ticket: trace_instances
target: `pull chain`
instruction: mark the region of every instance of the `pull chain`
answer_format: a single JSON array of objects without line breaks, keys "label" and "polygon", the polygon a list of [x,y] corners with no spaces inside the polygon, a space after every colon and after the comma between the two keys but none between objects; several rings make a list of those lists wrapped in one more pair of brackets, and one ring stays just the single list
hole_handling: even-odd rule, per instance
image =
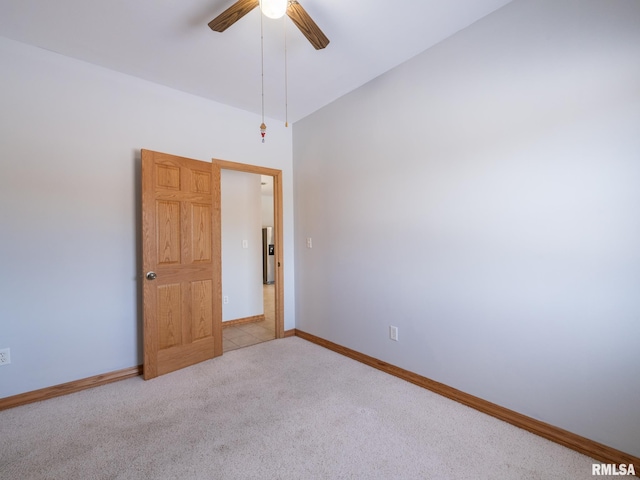
[{"label": "pull chain", "polygon": [[287,52],[287,36],[286,19],[286,15],[283,20],[284,28],[284,55],[285,73],[284,71],[285,77],[285,127],[288,127],[288,75]]},{"label": "pull chain", "polygon": [[261,48],[261,91],[262,103],[261,107],[262,111],[262,122],[260,126],[260,130],[262,139],[262,143],[265,143],[266,127],[264,120],[264,49],[263,26],[263,14],[261,9],[260,14]]}]

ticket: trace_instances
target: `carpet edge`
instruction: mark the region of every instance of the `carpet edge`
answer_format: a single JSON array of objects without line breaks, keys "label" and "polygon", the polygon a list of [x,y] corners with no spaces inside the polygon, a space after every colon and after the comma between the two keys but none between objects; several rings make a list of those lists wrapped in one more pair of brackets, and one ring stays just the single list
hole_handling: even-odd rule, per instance
[{"label": "carpet edge", "polygon": [[527,416],[412,372],[359,352],[306,332],[296,329],[295,336],[338,353],[426,389],[522,429],[604,463],[625,464],[633,464],[636,474],[640,473],[640,458],[634,456],[552,425]]},{"label": "carpet edge", "polygon": [[142,375],[143,369],[143,365],[140,365],[115,371],[69,382],[19,394],[3,398],[0,398],[0,411],[12,408],[77,392],[87,389],[130,378],[137,376]]}]

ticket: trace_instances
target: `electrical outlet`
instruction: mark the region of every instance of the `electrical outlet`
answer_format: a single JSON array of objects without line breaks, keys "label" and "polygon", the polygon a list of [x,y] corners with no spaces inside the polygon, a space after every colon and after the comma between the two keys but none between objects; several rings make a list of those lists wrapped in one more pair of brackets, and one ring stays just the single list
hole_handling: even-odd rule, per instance
[{"label": "electrical outlet", "polygon": [[227,296],[223,296],[223,302],[224,304],[228,304],[229,302],[229,297]]},{"label": "electrical outlet", "polygon": [[0,366],[3,365],[9,364],[11,363],[10,358],[10,349],[8,348],[3,348],[5,349],[0,349]]},{"label": "electrical outlet", "polygon": [[398,327],[394,326],[390,326],[389,329],[389,338],[394,341],[398,341]]}]

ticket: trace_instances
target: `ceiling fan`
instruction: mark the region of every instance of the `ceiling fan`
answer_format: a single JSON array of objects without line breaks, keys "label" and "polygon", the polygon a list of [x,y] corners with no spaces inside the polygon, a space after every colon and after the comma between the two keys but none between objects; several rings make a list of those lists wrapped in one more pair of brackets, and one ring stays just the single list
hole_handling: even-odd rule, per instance
[{"label": "ceiling fan", "polygon": [[[280,0],[281,4],[281,12],[274,13],[273,17],[267,10],[266,0],[262,0],[263,5],[261,6],[264,14],[273,18],[278,18],[286,14],[294,23],[314,47],[315,49],[319,50],[324,48],[329,44],[329,40],[299,3],[297,0]],[[261,0],[239,0],[207,24],[211,29],[221,33],[245,15],[260,5]]]}]

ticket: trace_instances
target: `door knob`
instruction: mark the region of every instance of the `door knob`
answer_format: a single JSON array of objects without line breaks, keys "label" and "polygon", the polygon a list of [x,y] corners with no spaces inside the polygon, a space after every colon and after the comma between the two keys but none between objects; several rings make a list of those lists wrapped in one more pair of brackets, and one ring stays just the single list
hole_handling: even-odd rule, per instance
[{"label": "door knob", "polygon": [[157,274],[155,272],[151,271],[146,274],[146,278],[149,280],[153,280],[157,278]]}]

